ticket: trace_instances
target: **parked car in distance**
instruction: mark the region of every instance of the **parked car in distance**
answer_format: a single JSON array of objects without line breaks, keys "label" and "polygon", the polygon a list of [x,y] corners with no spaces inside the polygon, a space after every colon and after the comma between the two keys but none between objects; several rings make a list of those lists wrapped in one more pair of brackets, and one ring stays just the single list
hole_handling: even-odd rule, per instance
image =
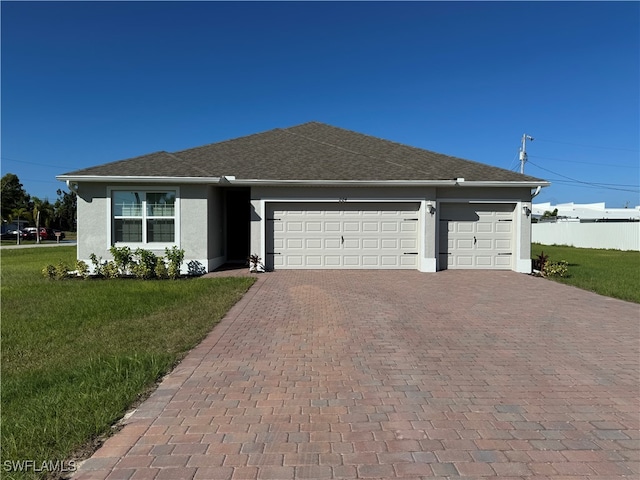
[{"label": "parked car in distance", "polygon": [[[65,238],[64,232],[50,228],[40,227],[40,240],[50,240],[57,241],[58,239],[56,235],[56,231],[60,233],[60,240]],[[25,238],[33,240],[37,239],[37,233],[38,229],[35,227],[27,227],[22,231],[26,234]]]},{"label": "parked car in distance", "polygon": [[[38,229],[35,227],[27,227],[22,231],[26,232],[28,240],[29,239],[37,239],[37,233]],[[46,228],[42,227],[38,230],[40,230],[40,239],[42,240],[47,239],[47,235]]]},{"label": "parked car in distance", "polygon": [[[0,236],[0,240],[17,240],[18,231],[16,230],[12,230],[1,234]],[[28,233],[23,230],[21,231],[20,232],[20,238],[23,239],[27,239],[28,237]]]}]

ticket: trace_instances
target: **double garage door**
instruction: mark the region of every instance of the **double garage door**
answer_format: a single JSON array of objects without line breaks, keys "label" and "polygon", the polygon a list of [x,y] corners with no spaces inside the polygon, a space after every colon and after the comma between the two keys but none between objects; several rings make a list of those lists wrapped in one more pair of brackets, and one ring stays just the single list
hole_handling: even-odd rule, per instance
[{"label": "double garage door", "polygon": [[440,210],[439,233],[439,269],[511,269],[513,264],[514,238],[514,204],[448,203],[442,203]]},{"label": "double garage door", "polygon": [[267,263],[278,269],[332,269],[336,268],[351,269],[417,269],[419,257],[419,203],[353,203],[275,203],[270,205],[267,212]]}]

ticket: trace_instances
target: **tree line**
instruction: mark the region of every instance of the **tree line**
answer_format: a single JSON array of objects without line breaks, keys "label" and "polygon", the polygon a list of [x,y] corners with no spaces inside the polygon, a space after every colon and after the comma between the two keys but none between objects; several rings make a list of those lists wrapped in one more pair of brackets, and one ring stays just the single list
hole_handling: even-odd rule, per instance
[{"label": "tree line", "polygon": [[48,200],[29,195],[25,190],[17,175],[8,172],[1,179],[1,215],[3,223],[12,223],[21,220],[26,220],[36,226],[51,228],[67,231],[76,231],[77,195],[73,192],[57,189],[58,198],[53,204]]}]

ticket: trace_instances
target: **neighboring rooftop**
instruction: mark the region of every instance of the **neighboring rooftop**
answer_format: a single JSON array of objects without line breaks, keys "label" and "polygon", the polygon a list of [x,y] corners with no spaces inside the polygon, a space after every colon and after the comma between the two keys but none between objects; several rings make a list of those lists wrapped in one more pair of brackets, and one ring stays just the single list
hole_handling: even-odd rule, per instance
[{"label": "neighboring rooftop", "polygon": [[239,180],[293,180],[396,181],[445,180],[463,178],[467,181],[526,182],[547,184],[544,180],[488,165],[405,145],[316,122],[311,122],[288,128],[279,128],[265,132],[171,153],[163,151],[74,171],[61,175],[60,179],[100,176],[116,177],[211,177],[234,176]]}]

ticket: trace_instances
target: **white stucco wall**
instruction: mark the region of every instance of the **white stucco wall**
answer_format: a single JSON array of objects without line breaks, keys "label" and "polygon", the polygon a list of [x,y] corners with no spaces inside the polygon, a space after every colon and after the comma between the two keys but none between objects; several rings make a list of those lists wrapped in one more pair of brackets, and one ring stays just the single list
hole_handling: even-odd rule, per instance
[{"label": "white stucco wall", "polygon": [[206,185],[181,185],[179,194],[180,206],[180,235],[177,246],[185,251],[185,256],[183,269],[192,261],[199,262],[204,268],[208,270],[209,261],[208,252],[209,235],[208,220],[208,213],[210,188]]},{"label": "white stucco wall", "polygon": [[106,197],[107,185],[95,183],[83,183],[78,186],[77,197],[77,258],[83,260],[90,264],[89,256],[94,253],[99,257],[110,258],[108,232],[109,221],[107,217],[107,210],[108,200]]}]

